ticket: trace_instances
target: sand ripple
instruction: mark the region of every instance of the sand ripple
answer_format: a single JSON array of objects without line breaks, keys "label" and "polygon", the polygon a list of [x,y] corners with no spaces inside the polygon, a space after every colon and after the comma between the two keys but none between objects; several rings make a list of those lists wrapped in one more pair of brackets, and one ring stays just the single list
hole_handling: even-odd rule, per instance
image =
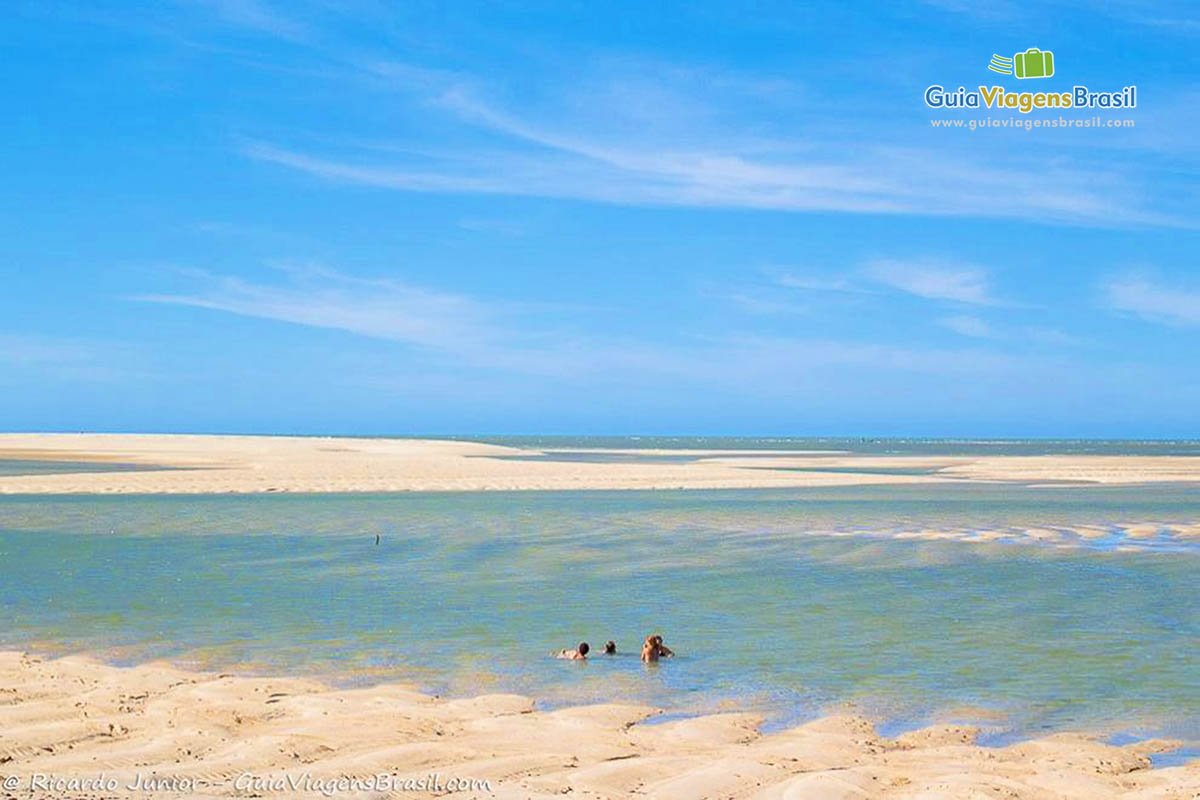
[{"label": "sand ripple", "polygon": [[[655,709],[613,703],[539,713],[528,699],[508,694],[445,701],[396,685],[337,691],[310,680],[237,677],[189,672],[156,663],[123,670],[76,656],[47,661],[16,652],[0,652],[0,774],[20,787],[11,797],[103,796],[108,797],[316,797],[313,788],[333,787],[332,796],[420,797],[441,793],[417,789],[417,780],[487,781],[451,796],[520,798],[557,797],[752,798],[1179,798],[1200,796],[1200,763],[1153,770],[1148,755],[1173,749],[1178,743],[1154,741],[1112,747],[1080,734],[1060,734],[999,749],[975,746],[975,728],[944,724],[891,738],[880,737],[868,721],[852,716],[831,716],[782,732],[761,736],[754,715],[729,713],[645,726]],[[61,781],[105,780],[119,788],[98,792],[28,790],[35,774]],[[388,792],[353,791],[365,787],[388,775]],[[151,778],[158,782],[152,792],[126,789]]]}]

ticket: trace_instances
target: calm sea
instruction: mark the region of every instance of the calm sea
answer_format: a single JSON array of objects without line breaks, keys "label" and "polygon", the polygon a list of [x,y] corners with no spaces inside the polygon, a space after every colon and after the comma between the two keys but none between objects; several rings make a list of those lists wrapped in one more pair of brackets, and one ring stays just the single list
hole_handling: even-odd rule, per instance
[{"label": "calm sea", "polygon": [[[204,668],[313,675],[349,685],[399,679],[456,696],[502,690],[531,694],[547,706],[601,700],[641,701],[684,714],[725,709],[762,710],[771,727],[846,708],[869,714],[890,732],[937,719],[982,723],[989,742],[1071,728],[1200,739],[1200,538],[1200,493],[1193,487],[1092,488],[949,484],[780,490],[173,497],[0,497],[0,646],[59,652],[89,651],[123,664],[161,657]],[[787,448],[909,453],[1038,452],[1047,443],[901,442],[846,444],[849,440],[787,440]],[[577,664],[548,658],[551,649],[612,638],[622,653]],[[636,447],[767,448],[767,439],[640,439]],[[637,644],[650,632],[660,632],[680,656],[653,667],[637,662]],[[1118,452],[1197,453],[1196,443],[1124,443]],[[1050,452],[1114,452],[1115,443],[1064,444]],[[555,445],[542,439],[519,442],[541,446],[613,447],[615,442],[575,439]]]}]

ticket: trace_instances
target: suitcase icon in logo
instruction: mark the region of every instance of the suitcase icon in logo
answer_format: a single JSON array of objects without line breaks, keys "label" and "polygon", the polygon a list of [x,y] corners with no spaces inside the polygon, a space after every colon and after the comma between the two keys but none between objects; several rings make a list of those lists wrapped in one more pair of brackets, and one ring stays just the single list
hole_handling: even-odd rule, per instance
[{"label": "suitcase icon in logo", "polygon": [[1023,53],[1014,54],[1014,73],[1017,78],[1022,79],[1051,77],[1054,73],[1054,64],[1053,53],[1049,51],[1041,51],[1037,48],[1030,48]]}]

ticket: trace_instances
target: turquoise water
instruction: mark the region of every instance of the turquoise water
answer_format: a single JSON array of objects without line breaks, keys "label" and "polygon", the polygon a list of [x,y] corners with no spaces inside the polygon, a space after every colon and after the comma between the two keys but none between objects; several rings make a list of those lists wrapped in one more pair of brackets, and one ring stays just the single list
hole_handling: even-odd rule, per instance
[{"label": "turquoise water", "polygon": [[[1041,488],[951,485],[780,490],[207,497],[0,497],[0,601],[4,616],[0,646],[95,652],[124,664],[161,656],[202,668],[310,674],[350,684],[400,679],[454,695],[503,690],[530,693],[546,705],[613,699],[648,702],[681,714],[732,708],[765,711],[771,727],[851,706],[893,731],[937,718],[982,722],[992,742],[1067,728],[1200,738],[1200,540],[1172,534],[1171,525],[1200,522],[1200,496],[1193,488]],[[551,649],[614,638],[624,654],[583,664],[549,659]],[[680,657],[653,667],[641,665],[634,654],[642,636],[660,631]],[[1163,522],[1164,530],[1130,539],[1121,524]],[[1030,526],[1053,530],[1037,541],[1022,534]],[[932,531],[955,540],[911,538]],[[970,542],[982,532],[998,541]]]}]

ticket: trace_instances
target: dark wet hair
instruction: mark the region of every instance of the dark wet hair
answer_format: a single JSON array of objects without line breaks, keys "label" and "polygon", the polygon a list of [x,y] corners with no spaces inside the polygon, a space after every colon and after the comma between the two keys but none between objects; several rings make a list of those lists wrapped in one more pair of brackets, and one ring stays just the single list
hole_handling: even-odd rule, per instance
[{"label": "dark wet hair", "polygon": [[614,641],[610,640],[604,644],[604,652],[607,654],[612,654],[616,653],[616,645]]},{"label": "dark wet hair", "polygon": [[577,649],[578,653],[582,655],[586,655],[590,649],[589,645],[585,642],[581,642]]}]

